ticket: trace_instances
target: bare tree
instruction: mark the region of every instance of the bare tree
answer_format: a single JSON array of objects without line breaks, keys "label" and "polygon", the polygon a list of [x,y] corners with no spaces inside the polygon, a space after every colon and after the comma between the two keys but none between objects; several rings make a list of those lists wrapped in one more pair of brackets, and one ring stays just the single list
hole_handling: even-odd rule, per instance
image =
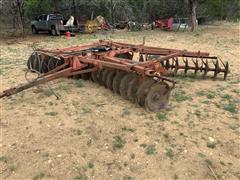
[{"label": "bare tree", "polygon": [[17,0],[17,4],[20,18],[21,22],[21,26],[22,28],[23,34],[25,34],[24,27],[24,23],[25,25],[24,20],[24,0]]},{"label": "bare tree", "polygon": [[190,18],[192,26],[191,30],[194,31],[198,30],[197,29],[198,24],[197,23],[197,17],[196,12],[197,4],[197,0],[187,0],[188,6],[189,8]]},{"label": "bare tree", "polygon": [[76,1],[74,0],[72,0],[72,5],[74,18],[76,15]]},{"label": "bare tree", "polygon": [[59,11],[59,0],[52,0],[53,8],[54,6],[54,11],[57,12]]}]

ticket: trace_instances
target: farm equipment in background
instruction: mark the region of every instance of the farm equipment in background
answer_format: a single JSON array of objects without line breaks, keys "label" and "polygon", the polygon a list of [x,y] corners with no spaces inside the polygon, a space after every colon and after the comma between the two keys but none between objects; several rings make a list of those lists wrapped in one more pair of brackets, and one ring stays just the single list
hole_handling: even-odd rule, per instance
[{"label": "farm equipment in background", "polygon": [[122,30],[127,28],[128,26],[128,21],[122,21],[115,23],[113,26],[115,29]]},{"label": "farm equipment in background", "polygon": [[173,30],[173,25],[174,19],[171,17],[167,19],[159,19],[155,21],[154,20],[153,26],[156,28],[158,28],[162,30],[171,30],[169,31]]},{"label": "farm equipment in background", "polygon": [[79,77],[85,80],[90,80],[98,83],[102,85],[132,102],[144,106],[151,111],[158,111],[163,108],[167,107],[169,100],[171,91],[175,86],[176,82],[172,79],[170,74],[177,75],[181,70],[186,76],[189,71],[196,73],[203,72],[203,77],[206,77],[208,73],[212,72],[215,79],[218,74],[222,73],[225,80],[230,69],[228,63],[224,63],[216,57],[204,52],[192,52],[185,50],[170,49],[145,46],[145,38],[142,44],[137,45],[103,40],[89,45],[83,45],[59,49],[37,49],[29,58],[27,64],[29,71],[39,74],[39,77],[32,81],[9,89],[4,91],[0,94],[0,98],[18,93],[26,89],[63,77]]},{"label": "farm equipment in background", "polygon": [[98,30],[108,30],[109,28],[109,26],[105,20],[103,16],[98,16],[93,20],[88,20],[85,25],[85,32],[89,33],[93,33],[97,31]]},{"label": "farm equipment in background", "polygon": [[174,18],[173,25],[173,30],[176,31],[183,31],[187,30],[190,25],[189,26],[190,22],[189,18]]}]

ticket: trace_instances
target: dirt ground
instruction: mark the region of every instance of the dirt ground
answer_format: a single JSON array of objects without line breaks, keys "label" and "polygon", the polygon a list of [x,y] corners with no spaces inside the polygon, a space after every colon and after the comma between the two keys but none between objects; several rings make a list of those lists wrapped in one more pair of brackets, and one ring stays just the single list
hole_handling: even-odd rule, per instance
[{"label": "dirt ground", "polygon": [[49,86],[61,97],[58,101],[46,84],[27,90],[11,97],[1,99],[1,137],[0,174],[3,179],[73,179],[77,180],[98,179],[162,179],[240,179],[240,132],[239,111],[240,79],[239,75],[240,64],[239,57],[240,33],[238,24],[221,24],[219,25],[201,27],[199,31],[194,33],[180,32],[149,31],[137,32],[124,32],[84,35],[79,34],[67,42],[65,36],[53,37],[47,35],[37,35],[24,38],[1,40],[0,45],[1,52],[0,61],[1,66],[0,73],[1,82],[0,91],[25,81],[26,63],[34,47],[52,48],[94,42],[100,39],[108,38],[117,41],[133,43],[142,43],[142,37],[146,35],[146,44],[159,47],[206,51],[214,54],[229,62],[231,72],[227,80],[228,81],[196,78],[175,78],[178,83],[172,94],[169,108],[158,113],[149,112],[123,99],[109,90],[92,82],[70,79],[60,79],[50,83]]}]

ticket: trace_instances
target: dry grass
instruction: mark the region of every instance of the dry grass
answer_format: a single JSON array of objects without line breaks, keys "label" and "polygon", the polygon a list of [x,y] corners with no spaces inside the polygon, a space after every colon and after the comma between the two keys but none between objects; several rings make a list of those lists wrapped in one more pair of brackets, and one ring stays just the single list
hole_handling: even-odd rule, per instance
[{"label": "dry grass", "polygon": [[198,33],[192,33],[152,31],[106,34],[80,35],[67,41],[64,36],[58,37],[53,37],[46,35],[31,36],[24,39],[14,39],[6,41],[0,43],[1,52],[0,63],[1,90],[25,81],[24,76],[27,58],[32,52],[32,46],[49,48],[88,43],[104,38],[109,38],[117,41],[141,44],[143,36],[146,36],[147,44],[160,47],[207,51],[212,52],[230,62],[231,72],[227,81],[218,81],[195,79],[189,79],[177,78],[178,84],[172,95],[170,109],[156,114],[150,113],[139,107],[124,100],[103,87],[86,81],[77,82],[72,79],[60,79],[48,84],[60,97],[60,101],[48,91],[47,86],[43,85],[38,88],[34,88],[5,99],[1,99],[1,126],[2,132],[1,147],[2,151],[0,160],[1,174],[4,179],[157,179],[213,179],[212,169],[219,179],[240,179],[239,160],[240,156],[239,149],[239,81],[239,27],[233,24],[227,25],[202,27]]}]

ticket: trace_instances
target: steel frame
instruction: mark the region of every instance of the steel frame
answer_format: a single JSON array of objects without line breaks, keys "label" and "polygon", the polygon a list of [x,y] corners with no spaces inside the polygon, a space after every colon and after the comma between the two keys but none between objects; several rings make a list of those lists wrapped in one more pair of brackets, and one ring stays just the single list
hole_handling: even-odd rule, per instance
[{"label": "steel frame", "polygon": [[[218,61],[212,64],[216,65],[212,68],[208,66],[208,60],[217,60],[217,57],[213,56],[206,52],[193,52],[185,50],[170,49],[145,46],[145,38],[142,44],[136,45],[124,43],[103,40],[89,45],[83,45],[58,49],[47,50],[45,49],[37,49],[35,52],[36,56],[40,61],[42,65],[47,57],[63,60],[64,63],[47,72],[42,74],[34,81],[8,89],[0,94],[0,98],[12,95],[34,86],[63,77],[75,76],[77,75],[94,72],[104,68],[109,68],[121,71],[132,72],[136,73],[143,79],[147,77],[153,77],[161,81],[166,81],[170,83],[174,86],[176,82],[168,77],[167,78],[169,70],[174,69],[174,73],[176,74],[178,70],[183,69],[185,74],[189,70],[200,71],[204,71],[205,76],[210,71],[214,71],[214,78],[219,72],[224,72],[224,78],[226,78],[228,71],[228,63],[226,64],[222,63],[225,68],[221,68]],[[129,53],[133,56],[137,52],[140,56],[139,61],[129,60],[130,59],[116,57],[116,55],[122,54]],[[193,60],[194,66],[189,65],[189,62],[187,58],[200,59],[205,66],[200,66],[197,60]],[[183,58],[184,65],[179,65],[179,58]],[[158,55],[156,58],[149,60],[149,55]]]}]

